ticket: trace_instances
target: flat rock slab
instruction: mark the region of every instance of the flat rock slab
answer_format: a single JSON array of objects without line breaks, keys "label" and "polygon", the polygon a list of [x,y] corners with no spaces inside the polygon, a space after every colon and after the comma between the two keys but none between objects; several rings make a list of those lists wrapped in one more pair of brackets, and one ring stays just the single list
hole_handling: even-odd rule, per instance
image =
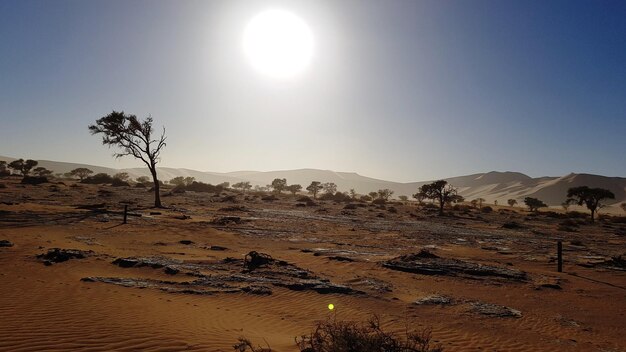
[{"label": "flat rock slab", "polygon": [[449,258],[443,258],[426,251],[419,252],[421,253],[400,256],[382,263],[383,267],[395,270],[420,274],[425,275],[433,275],[456,276],[469,278],[488,277],[503,278],[518,281],[527,281],[527,274],[519,270],[496,266],[486,265],[472,262]]},{"label": "flat rock slab", "polygon": [[[364,293],[345,285],[333,283],[326,279],[319,277],[311,272],[284,261],[275,259],[268,255],[254,252],[252,257],[249,252],[245,259],[227,258],[217,261],[187,262],[165,257],[139,257],[117,258],[112,263],[123,268],[136,268],[145,267],[155,269],[163,269],[165,274],[172,275],[185,274],[196,279],[192,281],[175,281],[138,278],[86,277],[82,281],[108,283],[127,287],[152,288],[174,293],[204,294],[242,292],[252,294],[267,295],[272,293],[271,286],[285,288],[297,291],[313,291],[322,294],[336,293],[341,294],[359,294]],[[250,260],[258,260],[252,266]]]},{"label": "flat rock slab", "polygon": [[86,251],[74,249],[67,249],[53,248],[48,250],[48,252],[43,254],[37,255],[37,258],[43,261],[45,265],[51,265],[54,263],[58,263],[67,261],[73,259],[83,259],[94,254],[94,252],[90,250]]},{"label": "flat rock slab", "polygon": [[432,295],[425,296],[421,298],[420,298],[413,302],[414,304],[419,305],[448,305],[453,304],[453,299],[450,297],[442,295],[438,295],[434,294]]},{"label": "flat rock slab", "polygon": [[471,302],[470,305],[470,310],[471,312],[493,317],[506,318],[521,318],[522,316],[521,311],[511,308],[504,306],[493,304],[481,302]]}]

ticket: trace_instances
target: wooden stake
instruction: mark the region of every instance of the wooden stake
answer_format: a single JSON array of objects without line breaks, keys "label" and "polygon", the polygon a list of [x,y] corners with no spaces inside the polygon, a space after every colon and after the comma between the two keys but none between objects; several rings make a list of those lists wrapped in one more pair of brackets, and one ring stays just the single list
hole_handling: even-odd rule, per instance
[{"label": "wooden stake", "polygon": [[562,272],[562,242],[560,239],[557,243],[557,256],[558,268],[558,272]]},{"label": "wooden stake", "polygon": [[128,209],[128,205],[124,205],[124,211],[123,224],[127,224]]}]

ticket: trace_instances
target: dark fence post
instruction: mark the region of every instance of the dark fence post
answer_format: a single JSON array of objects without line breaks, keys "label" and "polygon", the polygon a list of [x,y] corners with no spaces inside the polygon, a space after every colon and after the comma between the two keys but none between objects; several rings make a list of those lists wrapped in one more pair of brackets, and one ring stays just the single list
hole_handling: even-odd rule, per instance
[{"label": "dark fence post", "polygon": [[562,242],[560,239],[557,243],[557,256],[558,268],[558,272],[562,272],[563,261],[562,260]]},{"label": "dark fence post", "polygon": [[124,209],[123,224],[127,224],[128,207],[127,203],[125,206],[124,204]]}]

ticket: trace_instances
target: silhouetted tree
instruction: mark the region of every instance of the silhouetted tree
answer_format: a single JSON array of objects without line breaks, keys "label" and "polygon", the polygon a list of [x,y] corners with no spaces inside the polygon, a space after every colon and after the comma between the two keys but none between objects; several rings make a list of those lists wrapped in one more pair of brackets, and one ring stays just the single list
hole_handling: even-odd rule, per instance
[{"label": "silhouetted tree", "polygon": [[322,188],[321,182],[317,181],[312,181],[310,185],[306,188],[307,191],[313,195],[314,199],[316,199],[317,194]]},{"label": "silhouetted tree", "polygon": [[185,180],[183,176],[178,176],[169,180],[169,183],[175,186],[185,186]]},{"label": "silhouetted tree", "polygon": [[562,203],[561,202],[561,207],[563,208],[566,213],[567,213],[569,208],[571,205],[571,201],[567,200]]},{"label": "silhouetted tree", "polygon": [[70,171],[69,174],[72,177],[78,177],[80,180],[81,181],[90,175],[93,174],[93,171],[87,168],[77,168]]},{"label": "silhouetted tree", "polygon": [[135,181],[140,184],[144,184],[149,182],[149,178],[146,176],[139,176],[141,177],[137,177]]},{"label": "silhouetted tree", "polygon": [[290,192],[294,195],[298,192],[301,191],[302,187],[300,184],[294,184],[287,186],[285,189]]},{"label": "silhouetted tree", "polygon": [[285,178],[281,179],[277,178],[273,180],[270,186],[274,191],[275,192],[279,194],[286,188],[287,184],[287,180]]},{"label": "silhouetted tree", "polygon": [[102,134],[102,142],[104,145],[120,147],[123,151],[113,154],[117,158],[129,155],[141,160],[146,164],[152,176],[154,186],[155,198],[154,203],[156,207],[162,207],[160,196],[160,183],[157,176],[157,170],[156,166],[160,159],[159,157],[162,150],[166,145],[165,127],[158,139],[153,139],[153,120],[150,116],[141,122],[135,115],[127,115],[123,112],[114,112],[97,120],[95,125],[90,125],[89,129],[92,135],[98,134]]},{"label": "silhouetted tree", "polygon": [[337,186],[336,184],[331,182],[328,182],[321,185],[325,193],[328,194],[335,194],[337,191]]},{"label": "silhouetted tree", "polygon": [[475,200],[479,209],[482,209],[483,202],[487,201],[483,198],[478,198],[476,199]]},{"label": "silhouetted tree", "polygon": [[517,204],[517,200],[513,199],[508,199],[507,202],[510,207],[512,207]]},{"label": "silhouetted tree", "polygon": [[248,190],[252,188],[252,187],[249,181],[241,181],[243,182],[239,182],[232,185],[233,188],[238,189],[245,193]]},{"label": "silhouetted tree", "polygon": [[40,177],[50,177],[53,173],[52,171],[47,169],[44,167],[38,167],[33,170],[33,172],[34,174]]},{"label": "silhouetted tree", "polygon": [[130,177],[128,173],[126,172],[120,172],[113,175],[113,178],[117,179],[121,181],[127,182],[128,181]]},{"label": "silhouetted tree", "polygon": [[601,201],[607,199],[615,199],[615,195],[610,191],[605,189],[599,188],[590,188],[586,186],[577,187],[569,188],[567,194],[568,200],[572,202],[577,203],[579,206],[584,204],[590,211],[591,215],[591,222],[594,222],[594,216],[596,211],[601,205]]},{"label": "silhouetted tree", "polygon": [[381,189],[377,191],[378,197],[379,199],[383,199],[384,201],[388,201],[393,194],[395,192],[389,189]]},{"label": "silhouetted tree", "polygon": [[535,212],[539,210],[538,209],[543,207],[547,207],[547,205],[542,201],[536,198],[528,197],[527,196],[524,200],[525,205],[528,207],[531,212]]},{"label": "silhouetted tree", "polygon": [[353,200],[357,198],[357,191],[356,193],[355,189],[350,189],[349,192],[351,199],[353,199]]},{"label": "silhouetted tree", "polygon": [[0,161],[0,177],[6,176],[10,175],[10,171],[8,169],[8,165],[6,161]]},{"label": "silhouetted tree", "polygon": [[418,204],[421,205],[423,204],[424,196],[422,193],[418,192],[417,193],[412,195],[413,198],[417,200]]},{"label": "silhouetted tree", "polygon": [[400,195],[399,198],[401,201],[406,202],[408,200],[408,196],[404,195]]},{"label": "silhouetted tree", "polygon": [[443,215],[443,211],[444,205],[452,199],[457,199],[457,189],[448,184],[448,182],[444,180],[439,180],[432,183],[424,185],[420,187],[419,192],[426,198],[436,200],[439,202],[439,215]]},{"label": "silhouetted tree", "polygon": [[224,189],[228,189],[230,186],[230,182],[223,182],[217,185],[220,186]]},{"label": "silhouetted tree", "polygon": [[372,199],[373,200],[378,198],[378,192],[369,192],[368,194]]},{"label": "silhouetted tree", "polygon": [[32,168],[33,168],[39,163],[36,161],[31,159],[25,160],[20,158],[9,163],[8,167],[18,172],[23,176],[28,176]]}]

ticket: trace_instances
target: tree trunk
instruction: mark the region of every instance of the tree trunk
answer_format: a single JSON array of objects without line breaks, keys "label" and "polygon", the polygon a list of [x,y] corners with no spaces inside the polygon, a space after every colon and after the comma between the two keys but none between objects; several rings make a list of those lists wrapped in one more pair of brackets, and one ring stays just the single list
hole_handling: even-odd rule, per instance
[{"label": "tree trunk", "polygon": [[442,216],[443,214],[444,204],[445,204],[443,200],[443,199],[440,198],[439,201],[439,215]]},{"label": "tree trunk", "polygon": [[157,178],[156,168],[150,168],[151,173],[153,178],[155,197],[155,203],[154,207],[157,208],[162,208],[162,206],[160,198],[160,186],[159,182]]},{"label": "tree trunk", "polygon": [[594,220],[595,209],[591,209],[591,221],[592,223],[596,222]]}]

